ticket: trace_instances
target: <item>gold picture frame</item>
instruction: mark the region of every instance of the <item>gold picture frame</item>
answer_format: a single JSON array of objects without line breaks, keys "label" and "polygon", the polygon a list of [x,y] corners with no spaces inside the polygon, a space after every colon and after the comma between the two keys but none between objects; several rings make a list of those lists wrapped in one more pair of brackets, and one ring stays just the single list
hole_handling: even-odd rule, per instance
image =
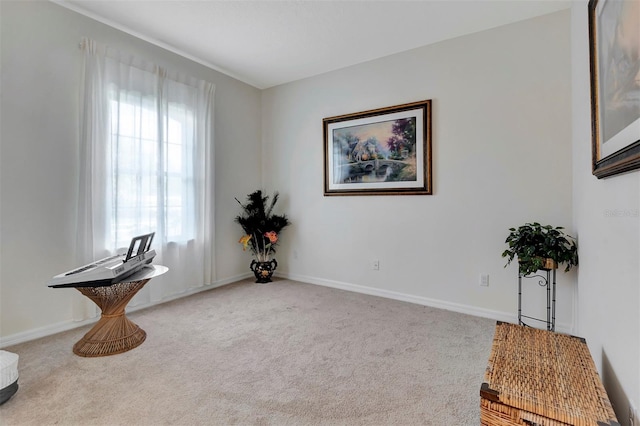
[{"label": "gold picture frame", "polygon": [[324,195],[432,195],[431,120],[431,100],[416,102],[332,117],[323,119],[324,147]]},{"label": "gold picture frame", "polygon": [[640,1],[606,0],[590,0],[588,5],[591,87],[592,143],[592,172],[598,178],[602,178],[640,169]]}]

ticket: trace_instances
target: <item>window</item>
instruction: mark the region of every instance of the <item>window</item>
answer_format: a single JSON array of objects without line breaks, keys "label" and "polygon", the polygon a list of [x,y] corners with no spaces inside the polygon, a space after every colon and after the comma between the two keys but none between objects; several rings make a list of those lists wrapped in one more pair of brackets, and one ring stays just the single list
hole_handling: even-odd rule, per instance
[{"label": "window", "polygon": [[168,104],[167,111],[158,110],[156,101],[139,93],[113,90],[111,94],[109,113],[110,127],[109,141],[111,156],[110,179],[112,197],[110,219],[111,239],[117,248],[127,246],[132,235],[153,231],[166,236],[168,241],[184,243],[195,238],[195,192],[196,188],[194,176],[194,113],[184,105]]}]

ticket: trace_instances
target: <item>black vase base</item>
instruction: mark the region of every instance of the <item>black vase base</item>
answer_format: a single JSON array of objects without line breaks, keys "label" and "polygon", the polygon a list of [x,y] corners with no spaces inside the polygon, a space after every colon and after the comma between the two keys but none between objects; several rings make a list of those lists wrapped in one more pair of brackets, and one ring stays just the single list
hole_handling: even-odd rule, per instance
[{"label": "black vase base", "polygon": [[264,284],[272,282],[272,277],[275,270],[277,266],[277,260],[273,259],[267,262],[258,262],[254,260],[251,263],[250,268],[254,273],[255,278],[256,276],[256,283]]}]

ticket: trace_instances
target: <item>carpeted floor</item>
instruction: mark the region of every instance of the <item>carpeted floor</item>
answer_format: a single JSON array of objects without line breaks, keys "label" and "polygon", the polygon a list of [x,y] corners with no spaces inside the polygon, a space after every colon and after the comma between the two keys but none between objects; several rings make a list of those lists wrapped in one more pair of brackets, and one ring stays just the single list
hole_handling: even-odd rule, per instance
[{"label": "carpeted floor", "polygon": [[0,408],[0,425],[389,425],[435,425],[470,426],[479,424],[479,391],[491,347],[495,321],[387,299],[276,278],[275,282],[264,285],[243,281],[127,315],[147,332],[147,340],[139,347],[123,354],[98,358],[82,358],[71,353],[72,346],[91,327],[85,327],[5,349],[20,355],[18,392]]}]

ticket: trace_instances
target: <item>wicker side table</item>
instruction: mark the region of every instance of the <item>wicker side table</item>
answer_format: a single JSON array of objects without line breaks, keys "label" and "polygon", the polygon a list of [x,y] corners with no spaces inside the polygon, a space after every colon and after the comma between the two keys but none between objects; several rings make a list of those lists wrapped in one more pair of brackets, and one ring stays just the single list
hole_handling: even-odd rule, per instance
[{"label": "wicker side table", "polygon": [[537,425],[552,426],[619,426],[606,392],[601,382],[584,339],[519,325],[497,322],[491,354],[480,391],[481,426]]},{"label": "wicker side table", "polygon": [[128,351],[142,344],[146,338],[146,332],[133,322],[128,319],[125,314],[125,307],[140,289],[151,279],[163,274],[169,269],[164,266],[158,265],[146,266],[143,270],[142,270],[129,277],[125,281],[106,286],[94,287],[75,287],[81,293],[93,301],[102,311],[100,320],[73,346],[73,352],[77,355],[85,357],[95,357],[113,355]]}]

